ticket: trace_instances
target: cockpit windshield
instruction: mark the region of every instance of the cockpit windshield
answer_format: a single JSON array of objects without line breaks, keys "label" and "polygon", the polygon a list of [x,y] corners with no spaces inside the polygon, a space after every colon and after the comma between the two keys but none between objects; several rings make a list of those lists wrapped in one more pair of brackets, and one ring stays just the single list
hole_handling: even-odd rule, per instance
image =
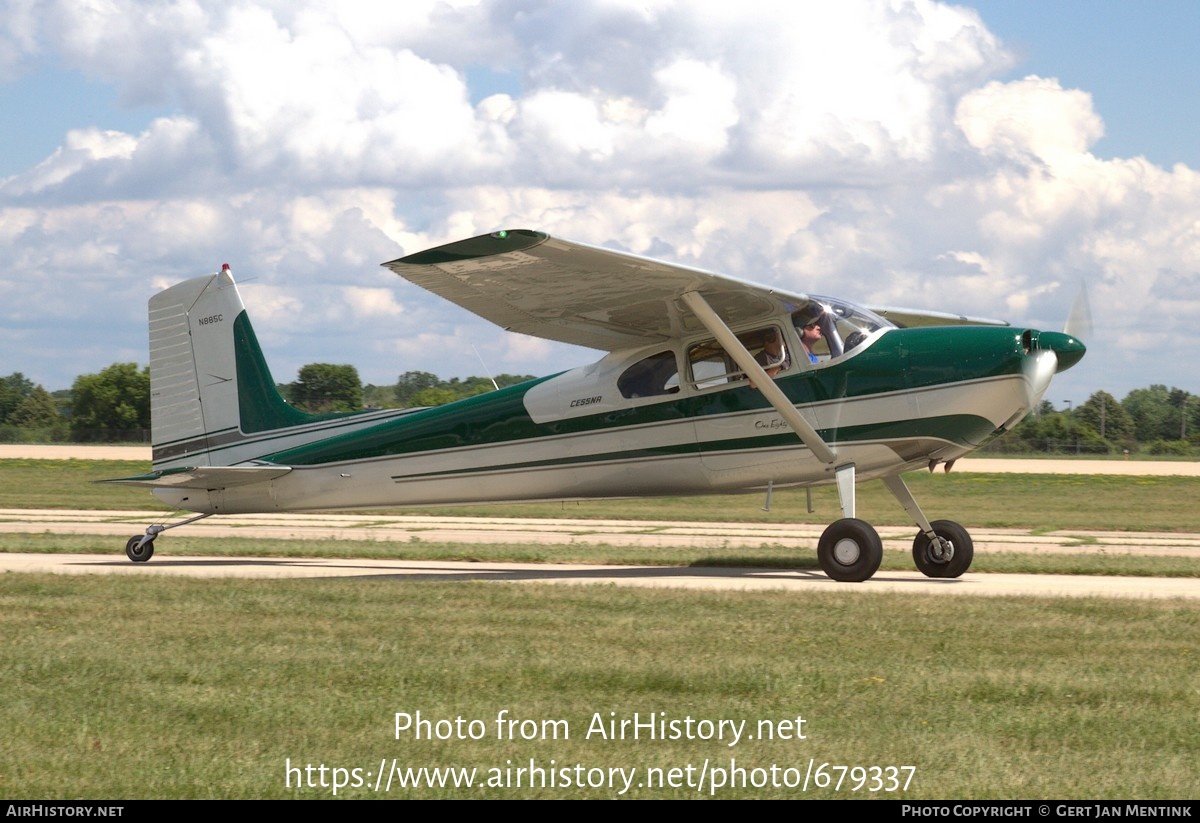
[{"label": "cockpit windshield", "polygon": [[866,308],[841,300],[810,294],[810,301],[793,312],[792,321],[812,361],[817,363],[817,358],[838,357],[853,350],[881,330],[896,328],[894,324]]}]

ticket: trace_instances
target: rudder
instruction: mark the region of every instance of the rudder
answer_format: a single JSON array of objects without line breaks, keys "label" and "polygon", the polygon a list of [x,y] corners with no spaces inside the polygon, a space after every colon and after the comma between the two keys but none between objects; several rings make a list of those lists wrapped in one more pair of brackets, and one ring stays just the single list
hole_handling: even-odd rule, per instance
[{"label": "rudder", "polygon": [[149,300],[151,428],[155,468],[166,468],[177,465],[211,465],[206,453],[220,440],[222,434],[237,430],[239,423],[233,329],[234,320],[245,308],[227,265],[220,273],[187,280],[156,294]]}]

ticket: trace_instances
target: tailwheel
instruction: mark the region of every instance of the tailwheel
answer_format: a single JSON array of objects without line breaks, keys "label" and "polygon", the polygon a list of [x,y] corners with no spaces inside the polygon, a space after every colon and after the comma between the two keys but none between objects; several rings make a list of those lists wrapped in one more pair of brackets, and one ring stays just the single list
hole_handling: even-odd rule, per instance
[{"label": "tailwheel", "polygon": [[881,564],[883,551],[882,541],[877,532],[869,523],[855,518],[845,518],[834,522],[823,532],[818,545],[818,559],[823,571],[832,579],[845,582],[862,582],[872,577]]},{"label": "tailwheel", "polygon": [[165,530],[189,524],[211,516],[213,513],[201,513],[177,523],[169,524],[157,524],[148,526],[144,534],[134,536],[127,541],[126,548],[126,555],[132,562],[146,562],[150,560],[154,552],[153,542],[155,538]]},{"label": "tailwheel", "polygon": [[135,535],[128,540],[125,551],[128,558],[134,562],[146,562],[150,560],[154,552],[153,539],[143,541],[145,535]]},{"label": "tailwheel", "polygon": [[933,541],[923,532],[918,532],[913,545],[913,559],[919,571],[930,578],[958,578],[967,571],[973,561],[973,541],[964,527],[952,521],[940,520],[930,524],[938,539]]}]

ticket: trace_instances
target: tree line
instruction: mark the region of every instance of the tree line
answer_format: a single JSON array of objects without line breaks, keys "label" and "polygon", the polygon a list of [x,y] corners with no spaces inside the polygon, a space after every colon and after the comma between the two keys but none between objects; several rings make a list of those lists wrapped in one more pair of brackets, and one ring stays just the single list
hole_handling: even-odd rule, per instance
[{"label": "tree line", "polygon": [[[0,442],[149,442],[150,418],[150,382],[148,366],[140,368],[134,363],[116,363],[97,373],[78,376],[70,389],[50,392],[18,372],[0,378]],[[354,366],[317,363],[301,367],[294,382],[276,385],[281,396],[298,409],[314,413],[354,411],[366,408],[399,408],[440,405],[533,379],[530,375],[499,374],[495,378],[479,377],[442,379],[429,372],[411,371],[400,375],[396,385],[363,385]]]},{"label": "tree line", "polygon": [[986,447],[987,452],[1034,452],[1086,454],[1139,453],[1158,455],[1200,456],[1200,398],[1181,389],[1156,384],[1146,388],[1133,390],[1118,402],[1109,392],[1096,391],[1081,405],[1057,411],[1049,401],[1043,401],[1036,413],[1028,416],[1009,433]]},{"label": "tree line", "polygon": [[[1106,391],[1096,391],[1082,405],[1057,410],[1048,400],[1010,432],[984,447],[989,452],[1102,454],[1123,453],[1200,456],[1200,397],[1178,388],[1156,385],[1132,391],[1119,401]],[[0,442],[76,442],[149,441],[150,417],[150,371],[133,363],[115,363],[98,373],[78,376],[69,390],[50,392],[18,372],[0,379]],[[277,386],[281,396],[299,409],[315,413],[440,405],[533,379],[529,374],[443,379],[427,371],[406,371],[391,385],[363,385],[354,366],[316,363],[301,367],[295,381]]]}]

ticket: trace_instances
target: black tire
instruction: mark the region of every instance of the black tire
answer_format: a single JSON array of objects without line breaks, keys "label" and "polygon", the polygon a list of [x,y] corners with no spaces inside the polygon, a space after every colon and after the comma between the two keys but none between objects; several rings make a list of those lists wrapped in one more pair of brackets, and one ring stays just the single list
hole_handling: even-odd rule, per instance
[{"label": "black tire", "polygon": [[935,578],[958,578],[968,570],[973,560],[973,542],[967,530],[959,524],[952,521],[941,520],[930,523],[937,535],[951,544],[953,550],[950,559],[945,558],[942,551],[922,532],[918,532],[913,545],[913,559],[918,570],[928,577]]},{"label": "black tire", "polygon": [[834,522],[823,532],[818,545],[818,559],[822,569],[831,579],[844,582],[860,582],[870,579],[881,564],[883,552],[882,542],[876,530],[867,522],[852,518],[846,518]]},{"label": "black tire", "polygon": [[150,540],[139,546],[144,536],[142,535],[137,535],[130,538],[126,545],[126,552],[128,559],[134,562],[146,562],[150,560],[154,553],[153,540]]}]

